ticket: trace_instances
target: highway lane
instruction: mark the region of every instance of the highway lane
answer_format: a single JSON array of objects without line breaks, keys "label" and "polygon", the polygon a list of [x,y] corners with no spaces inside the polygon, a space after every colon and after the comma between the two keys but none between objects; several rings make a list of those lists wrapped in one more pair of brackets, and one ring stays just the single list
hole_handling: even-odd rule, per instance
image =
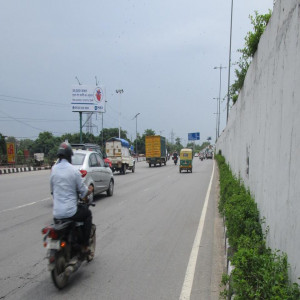
[{"label": "highway lane", "polygon": [[[178,173],[178,167],[170,161],[163,167],[149,168],[145,162],[138,163],[135,174],[128,171],[125,175],[115,174],[115,191],[113,197],[99,196],[96,200],[96,207],[92,209],[94,222],[97,226],[97,246],[95,259],[92,263],[83,265],[79,271],[73,275],[67,287],[62,291],[58,291],[51,282],[50,274],[47,270],[47,262],[44,258],[45,250],[42,246],[41,227],[52,222],[52,201],[49,194],[49,170],[27,173],[1,175],[0,180],[1,197],[0,206],[0,237],[1,241],[0,264],[1,273],[0,282],[0,299],[59,299],[69,297],[76,299],[179,299],[182,289],[190,256],[200,219],[213,168],[213,161],[194,159],[193,173]],[[212,184],[194,278],[190,299],[218,299],[218,287],[223,269],[223,259],[222,228],[216,210],[217,179],[215,174]]]}]

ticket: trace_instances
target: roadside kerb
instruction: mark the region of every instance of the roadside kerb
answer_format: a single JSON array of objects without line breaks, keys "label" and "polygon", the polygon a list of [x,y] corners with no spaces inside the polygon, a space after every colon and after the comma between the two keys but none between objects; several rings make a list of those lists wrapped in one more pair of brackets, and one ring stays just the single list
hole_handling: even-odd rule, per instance
[{"label": "roadside kerb", "polygon": [[46,170],[51,168],[50,166],[46,166],[44,167],[25,167],[7,168],[0,168],[0,175],[5,174],[10,174],[15,173],[26,172],[42,170]]}]

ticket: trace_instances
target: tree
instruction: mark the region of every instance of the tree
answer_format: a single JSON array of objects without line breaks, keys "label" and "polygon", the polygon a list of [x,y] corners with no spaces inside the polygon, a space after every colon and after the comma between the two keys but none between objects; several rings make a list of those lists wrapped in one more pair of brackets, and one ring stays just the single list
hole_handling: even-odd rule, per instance
[{"label": "tree", "polygon": [[[103,131],[103,140],[104,144],[109,139],[113,137],[119,137],[119,128],[104,128]],[[129,140],[127,136],[127,131],[121,129],[120,134],[120,138],[127,140]],[[98,143],[101,144],[102,144],[102,132],[101,130],[98,137]]]},{"label": "tree", "polygon": [[[133,142],[134,147],[136,148],[136,143],[137,143],[138,153],[141,154],[145,154],[145,138],[146,136],[150,136],[155,135],[155,131],[151,129],[146,129],[141,137],[138,133],[137,140],[136,138]],[[135,148],[135,152],[136,150]]]},{"label": "tree", "polygon": [[175,148],[177,152],[181,152],[180,151],[183,147],[182,143],[181,145],[181,140],[178,136],[175,140]]},{"label": "tree", "polygon": [[6,155],[6,149],[5,136],[0,133],[0,154],[5,155]]},{"label": "tree", "polygon": [[20,140],[19,143],[19,147],[18,147],[23,153],[24,151],[25,150],[29,150],[30,154],[33,154],[32,149],[33,149],[34,141],[30,139],[23,139],[25,140]]},{"label": "tree", "polygon": [[46,131],[39,134],[38,138],[36,140],[33,145],[33,152],[36,153],[44,153],[45,155],[50,157],[50,159],[54,159],[56,157],[56,153],[61,140],[59,137],[54,137],[52,133]]},{"label": "tree", "polygon": [[271,10],[268,11],[270,12],[264,15],[259,15],[257,11],[255,11],[255,16],[249,16],[251,23],[253,26],[254,32],[248,32],[245,38],[245,48],[237,50],[242,54],[237,64],[239,68],[235,70],[236,79],[234,83],[230,86],[230,94],[234,104],[237,101],[239,93],[243,86],[246,75],[251,62],[257,50],[260,39],[268,23],[271,16]]}]

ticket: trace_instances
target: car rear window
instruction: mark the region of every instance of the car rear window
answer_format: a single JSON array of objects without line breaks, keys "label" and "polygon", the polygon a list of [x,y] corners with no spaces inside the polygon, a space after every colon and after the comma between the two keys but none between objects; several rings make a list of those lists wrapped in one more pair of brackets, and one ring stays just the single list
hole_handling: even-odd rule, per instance
[{"label": "car rear window", "polygon": [[86,154],[80,153],[75,153],[72,157],[72,164],[75,165],[82,165],[84,161],[85,155]]}]

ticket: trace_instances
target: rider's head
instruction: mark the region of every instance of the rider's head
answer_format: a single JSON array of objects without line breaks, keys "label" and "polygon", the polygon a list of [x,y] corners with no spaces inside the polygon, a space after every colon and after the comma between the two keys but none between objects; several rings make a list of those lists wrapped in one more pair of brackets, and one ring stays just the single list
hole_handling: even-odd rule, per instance
[{"label": "rider's head", "polygon": [[64,142],[60,144],[57,154],[57,157],[60,159],[66,159],[70,164],[71,162],[71,158],[73,154],[72,148],[71,147],[69,143],[65,142]]}]

